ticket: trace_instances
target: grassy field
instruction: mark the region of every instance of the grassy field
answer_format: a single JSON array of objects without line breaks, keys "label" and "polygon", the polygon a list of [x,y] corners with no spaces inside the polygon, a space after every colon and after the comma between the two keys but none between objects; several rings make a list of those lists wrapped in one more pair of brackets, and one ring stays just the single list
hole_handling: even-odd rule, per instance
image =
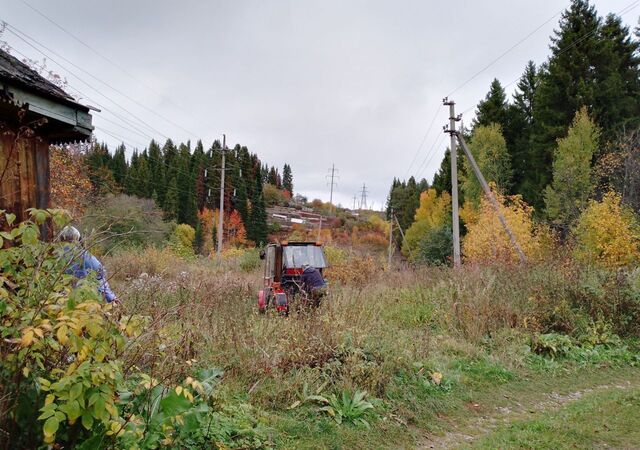
[{"label": "grassy field", "polygon": [[[222,269],[207,259],[176,264],[172,255],[152,250],[108,260],[115,289],[120,292],[126,312],[146,315],[150,319],[137,359],[147,345],[164,345],[166,357],[144,362],[160,374],[179,373],[186,359],[199,367],[223,369],[224,373],[216,394],[220,407],[231,419],[232,435],[251,436],[242,441],[242,448],[453,448],[471,444],[486,448],[556,448],[563,445],[591,446],[603,441],[626,448],[635,434],[624,431],[636,423],[631,413],[638,404],[637,387],[617,391],[614,386],[638,379],[640,358],[633,338],[617,339],[618,325],[609,321],[606,326],[588,317],[605,296],[607,304],[624,305],[621,288],[599,274],[552,266],[531,267],[525,272],[517,268],[469,269],[456,273],[448,269],[386,271],[374,266],[366,278],[343,276],[333,282],[330,298],[317,312],[258,316],[254,300],[262,278],[254,263],[227,261]],[[589,422],[600,411],[629,418],[615,425],[600,419],[589,433]],[[552,334],[550,343],[539,337],[544,331],[561,330],[572,336],[569,343]],[[558,433],[562,429],[573,429],[569,434]],[[233,439],[223,445],[233,447]]]}]

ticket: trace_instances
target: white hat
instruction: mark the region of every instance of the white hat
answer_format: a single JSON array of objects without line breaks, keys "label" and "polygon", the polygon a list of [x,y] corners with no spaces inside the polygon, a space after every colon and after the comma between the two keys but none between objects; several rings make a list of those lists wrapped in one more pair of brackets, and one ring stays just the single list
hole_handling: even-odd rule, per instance
[{"label": "white hat", "polygon": [[78,242],[81,238],[81,234],[78,229],[70,225],[66,225],[62,230],[59,235],[59,239],[62,241],[71,242]]}]

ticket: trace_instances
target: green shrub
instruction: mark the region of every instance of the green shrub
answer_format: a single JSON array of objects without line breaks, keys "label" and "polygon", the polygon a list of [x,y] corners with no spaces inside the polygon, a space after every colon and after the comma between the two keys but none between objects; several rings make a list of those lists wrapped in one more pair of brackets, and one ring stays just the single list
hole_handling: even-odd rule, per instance
[{"label": "green shrub", "polygon": [[122,248],[133,247],[160,246],[166,239],[170,232],[172,225],[163,221],[162,211],[156,206],[153,200],[124,195],[108,195],[88,210],[80,222],[80,226],[86,236],[90,238],[89,244],[94,252],[103,253]]},{"label": "green shrub", "polygon": [[196,235],[194,228],[187,224],[180,224],[175,227],[169,242],[172,249],[177,256],[184,258],[189,258],[194,256],[194,247],[193,247]]},{"label": "green shrub", "polygon": [[[162,447],[185,448],[209,448],[218,445],[229,448],[263,448],[270,445],[264,428],[252,416],[250,408],[235,409],[214,401],[213,391],[221,372],[216,370],[200,371],[192,377],[188,376],[193,359],[184,364],[183,355],[174,350],[173,359],[175,365],[166,369],[160,364],[167,330],[149,328],[151,318],[113,314],[113,305],[104,303],[93,278],[78,280],[64,272],[72,255],[64,244],[39,242],[39,226],[51,219],[59,228],[69,221],[62,212],[31,210],[31,220],[14,226],[15,216],[2,213],[0,220],[8,224],[9,231],[0,232],[0,239],[10,241],[12,247],[0,248],[0,355],[2,362],[0,369],[0,446],[10,443],[13,448],[42,448],[44,444],[56,448],[94,449],[100,445],[104,448],[151,449]],[[167,370],[156,379],[146,374],[140,367],[151,366],[155,372]],[[155,343],[139,352],[147,339]],[[211,432],[211,422],[217,425]]]},{"label": "green shrub", "polygon": [[243,252],[240,258],[240,267],[243,271],[248,273],[252,272],[261,266],[261,262],[258,249],[250,249]]},{"label": "green shrub", "polygon": [[433,265],[445,265],[450,264],[453,251],[452,228],[448,225],[438,227],[429,229],[421,239],[420,239],[415,257],[415,262]]},{"label": "green shrub", "polygon": [[550,333],[546,334],[541,334],[534,337],[532,344],[533,349],[536,353],[548,355],[554,358],[558,356],[564,356],[571,350],[574,348],[574,344],[571,338],[566,335],[555,333]]}]

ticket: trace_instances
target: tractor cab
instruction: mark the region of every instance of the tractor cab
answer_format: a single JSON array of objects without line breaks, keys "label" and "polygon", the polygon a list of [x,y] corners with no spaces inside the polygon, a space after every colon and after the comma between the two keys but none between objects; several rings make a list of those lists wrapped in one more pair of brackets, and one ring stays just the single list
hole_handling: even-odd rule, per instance
[{"label": "tractor cab", "polygon": [[317,269],[321,274],[328,265],[321,243],[311,242],[282,242],[275,244],[269,244],[261,253],[261,257],[264,261],[264,288],[258,294],[258,305],[260,312],[265,312],[268,306],[272,305],[281,313],[287,313],[291,299],[302,291],[301,276],[303,272],[303,265],[307,264]]}]

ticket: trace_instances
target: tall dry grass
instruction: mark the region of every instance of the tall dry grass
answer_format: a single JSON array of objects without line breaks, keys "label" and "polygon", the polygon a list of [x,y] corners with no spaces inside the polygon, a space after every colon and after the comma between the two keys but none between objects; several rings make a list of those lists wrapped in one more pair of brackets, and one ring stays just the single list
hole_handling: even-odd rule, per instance
[{"label": "tall dry grass", "polygon": [[[290,403],[305,382],[316,386],[326,382],[327,389],[365,389],[381,397],[396,374],[411,367],[416,362],[431,360],[445,353],[472,355],[490,339],[497,356],[502,345],[505,358],[514,358],[507,350],[512,335],[525,336],[540,332],[561,331],[578,333],[593,320],[611,321],[620,333],[636,333],[640,310],[626,275],[564,263],[551,263],[526,267],[468,267],[458,271],[445,268],[430,268],[389,272],[377,267],[354,282],[334,283],[329,296],[319,310],[294,312],[287,318],[272,313],[262,316],[257,313],[256,294],[261,285],[261,272],[244,273],[237,267],[220,267],[208,260],[180,261],[166,251],[148,250],[144,252],[122,254],[106,261],[114,288],[123,300],[123,313],[145,315],[149,321],[145,337],[130,358],[137,364],[154,364],[158,373],[195,358],[197,365],[224,369],[227,383],[253,395],[256,400],[275,407],[283,407]],[[166,360],[145,361],[145,345],[165,345]]]}]

